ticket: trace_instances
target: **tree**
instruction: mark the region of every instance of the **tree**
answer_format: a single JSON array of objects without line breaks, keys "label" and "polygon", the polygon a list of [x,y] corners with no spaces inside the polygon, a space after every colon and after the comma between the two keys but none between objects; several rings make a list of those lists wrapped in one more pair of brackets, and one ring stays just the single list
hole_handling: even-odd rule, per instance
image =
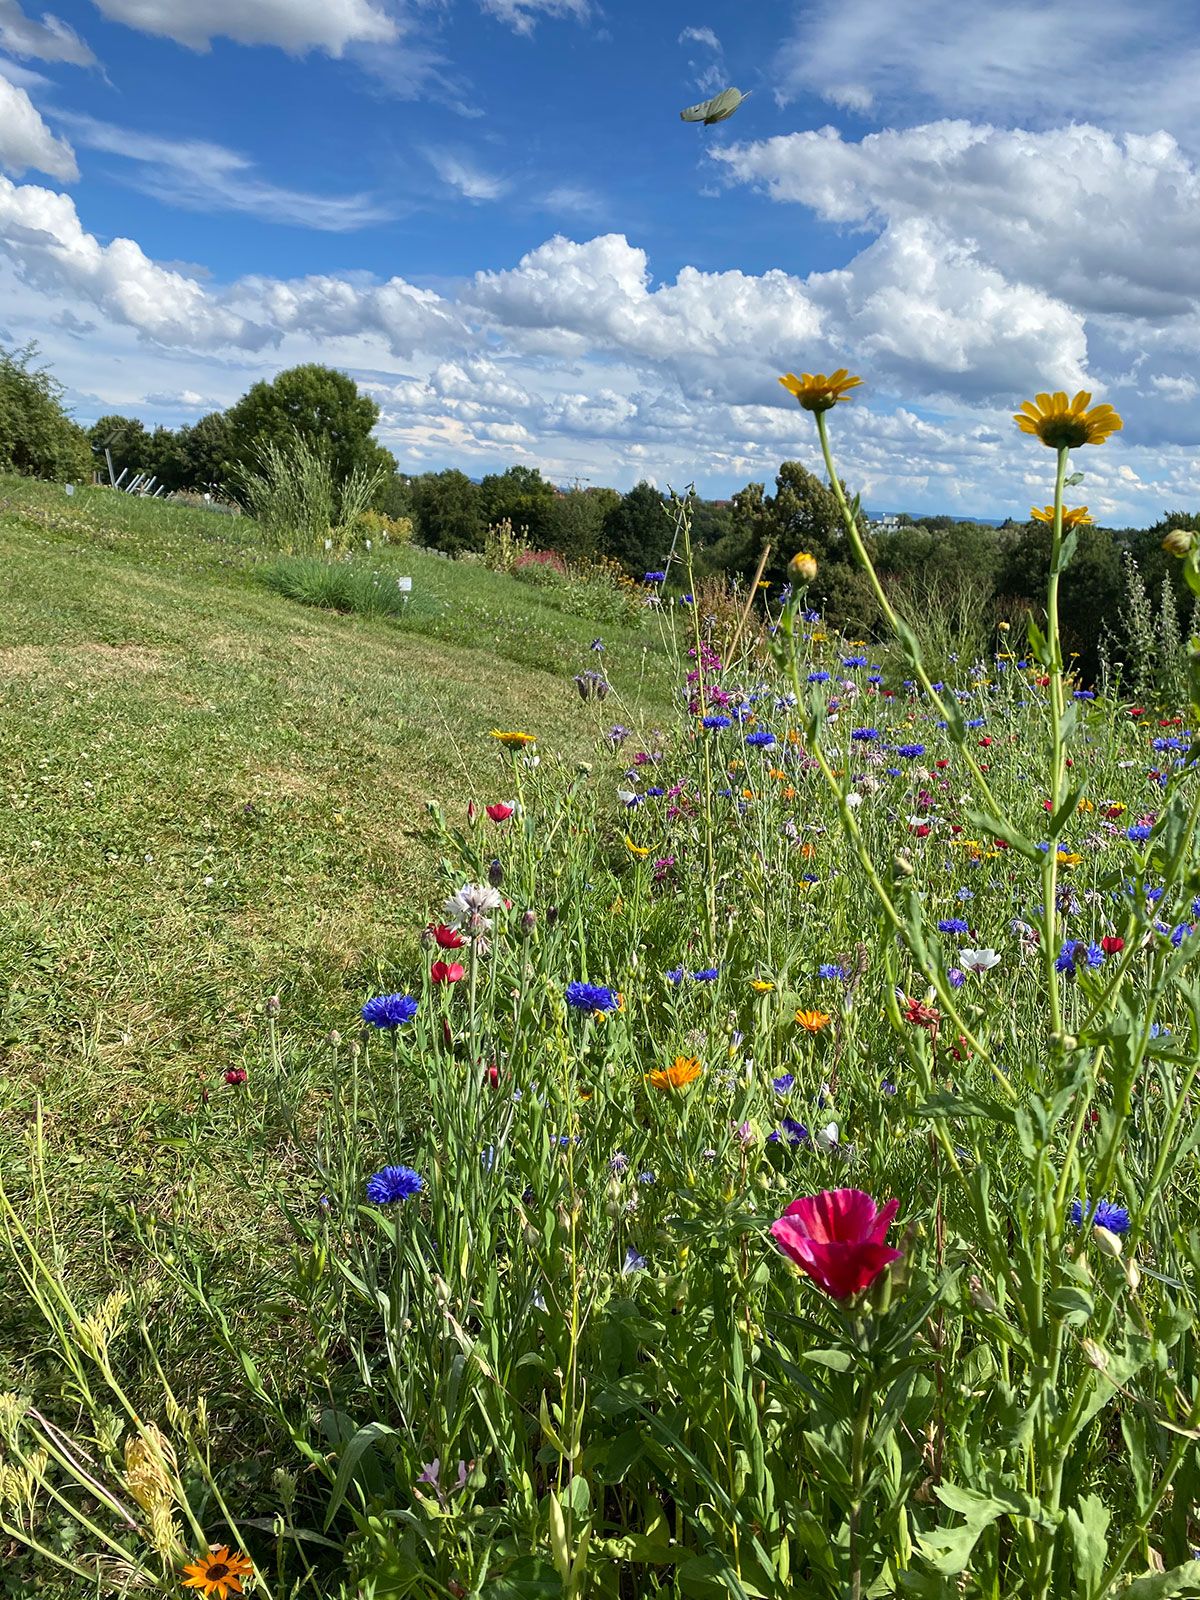
[{"label": "tree", "polygon": [[647,482],[641,480],[605,516],[603,527],[603,552],[617,559],[631,576],[641,578],[647,570],[661,570],[671,547],[672,524],[665,512],[665,503],[660,492]]},{"label": "tree", "polygon": [[[1119,550],[1109,530],[1092,526],[1079,527],[1076,549],[1059,583],[1059,616],[1065,648],[1077,658],[1070,663],[1089,681],[1099,670],[1099,644],[1106,619],[1111,632],[1119,634],[1123,584]],[[1002,593],[1026,599],[1039,615],[1044,611],[1050,565],[1052,530],[1048,524],[1032,521],[1025,525],[1000,574],[997,586]]]},{"label": "tree", "polygon": [[588,561],[601,553],[605,518],[609,511],[620,504],[622,497],[617,491],[605,488],[584,489],[577,487],[554,499],[549,546],[570,561]]},{"label": "tree", "polygon": [[556,498],[555,486],[544,479],[537,468],[516,464],[502,474],[485,475],[479,485],[481,510],[486,524],[490,526],[507,519],[517,531],[527,530],[530,544],[536,548],[545,548],[551,542]]},{"label": "tree", "polygon": [[30,367],[38,349],[33,343],[11,352],[0,348],[0,471],[11,471],[55,481],[90,481],[93,459],[88,436],[62,407],[63,386],[45,370]]},{"label": "tree", "polygon": [[271,382],[259,381],[225,414],[230,464],[253,468],[259,443],[268,443],[285,450],[296,432],[311,446],[327,455],[336,481],[343,482],[358,466],[370,471],[383,464],[391,475],[397,467],[393,456],[371,437],[380,409],[373,399],[360,393],[354,381],[346,373],[318,364],[306,364],[282,371]]},{"label": "tree", "polygon": [[96,453],[97,469],[101,471],[107,482],[107,460],[111,459],[114,478],[118,478],[126,471],[130,477],[148,467],[148,444],[150,438],[141,420],[120,414],[105,414],[87,430],[90,443]]},{"label": "tree", "polygon": [[[818,575],[809,587],[810,602],[820,607],[833,627],[867,633],[878,623],[879,609],[866,575],[857,564],[847,538],[839,506],[833,491],[798,462],[783,462],[777,475],[775,495],[766,497],[763,484],[752,483],[733,497],[731,531],[706,553],[706,567],[734,572],[748,582],[752,580],[766,544],[772,548],[763,575],[777,594],[786,577],[787,562],[798,552],[807,552],[817,559]],[[874,549],[864,517],[860,512],[858,526],[869,551]]]},{"label": "tree", "polygon": [[451,469],[437,474],[425,474],[411,480],[412,505],[419,538],[423,543],[450,553],[466,550],[482,550],[486,525],[483,515],[479,487],[460,471]]}]

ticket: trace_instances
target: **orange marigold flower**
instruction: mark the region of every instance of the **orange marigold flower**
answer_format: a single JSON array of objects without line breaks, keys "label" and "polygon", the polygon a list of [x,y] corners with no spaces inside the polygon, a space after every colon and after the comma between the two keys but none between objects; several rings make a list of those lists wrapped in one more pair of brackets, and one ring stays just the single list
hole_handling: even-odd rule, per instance
[{"label": "orange marigold flower", "polygon": [[703,1073],[699,1060],[693,1057],[678,1056],[671,1066],[656,1070],[647,1075],[647,1081],[655,1088],[666,1091],[682,1088],[696,1080]]},{"label": "orange marigold flower", "polygon": [[243,1595],[242,1578],[253,1576],[253,1566],[249,1559],[239,1553],[231,1553],[226,1545],[210,1550],[207,1556],[184,1568],[183,1587],[191,1587],[216,1600],[226,1600],[226,1594]]},{"label": "orange marigold flower", "polygon": [[831,1016],[818,1010],[797,1010],[795,1014],[795,1020],[800,1027],[810,1033],[817,1033],[831,1022]]},{"label": "orange marigold flower", "polygon": [[[1090,525],[1094,522],[1085,505],[1079,508],[1063,509],[1062,518],[1063,529],[1069,529],[1077,526]],[[1031,507],[1031,515],[1034,520],[1045,523],[1054,523],[1054,506]]]},{"label": "orange marigold flower", "polygon": [[1110,434],[1123,428],[1122,420],[1112,407],[1106,404],[1089,409],[1092,393],[1080,390],[1070,402],[1065,392],[1059,391],[1052,394],[1039,393],[1034,402],[1024,402],[1014,418],[1022,432],[1038,437],[1050,448],[1076,448],[1085,444],[1101,444]]},{"label": "orange marigold flower", "polygon": [[797,400],[801,407],[813,412],[822,412],[830,409],[840,401],[852,398],[845,392],[861,384],[861,378],[849,376],[848,369],[842,368],[829,375],[804,373],[798,378],[790,372],[778,380]]}]

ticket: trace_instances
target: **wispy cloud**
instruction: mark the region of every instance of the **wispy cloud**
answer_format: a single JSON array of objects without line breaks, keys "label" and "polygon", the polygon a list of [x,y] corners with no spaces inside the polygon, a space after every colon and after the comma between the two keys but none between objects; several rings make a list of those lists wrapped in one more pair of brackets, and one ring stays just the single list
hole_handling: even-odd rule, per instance
[{"label": "wispy cloud", "polygon": [[678,38],[678,42],[694,41],[705,45],[715,51],[719,52],[723,49],[720,42],[712,28],[706,27],[687,27],[683,29]]},{"label": "wispy cloud", "polygon": [[47,12],[39,22],[26,16],[16,0],[0,0],[0,47],[16,56],[79,65],[93,65],[95,60],[91,51],[70,26]]},{"label": "wispy cloud", "polygon": [[552,213],[569,213],[582,217],[595,219],[605,208],[601,197],[585,187],[562,183],[552,188],[545,194],[537,208]]},{"label": "wispy cloud", "polygon": [[253,215],[261,220],[331,232],[349,232],[387,220],[395,213],[368,194],[324,195],[278,186],[257,175],[252,160],[226,147],[204,140],[172,140],[145,135],[85,116],[65,114],[60,118],[70,129],[79,145],[122,158],[134,164],[124,177],[129,185],[167,204],[204,212],[231,211]]},{"label": "wispy cloud", "polygon": [[508,193],[512,187],[511,180],[484,171],[468,158],[460,156],[448,150],[429,149],[424,153],[441,180],[465,198],[475,203],[498,200]]},{"label": "wispy cloud", "polygon": [[694,76],[693,80],[700,91],[707,94],[715,93],[726,85],[726,72],[721,42],[713,30],[708,26],[696,27],[689,26],[682,30],[677,39],[678,44],[695,43],[712,53],[712,59],[702,63],[692,59],[688,64]]}]

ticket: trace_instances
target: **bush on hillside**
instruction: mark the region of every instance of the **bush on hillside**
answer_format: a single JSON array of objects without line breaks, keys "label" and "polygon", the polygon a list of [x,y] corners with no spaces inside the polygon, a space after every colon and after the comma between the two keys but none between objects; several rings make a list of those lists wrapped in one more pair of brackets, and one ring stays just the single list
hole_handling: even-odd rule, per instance
[{"label": "bush on hillside", "polygon": [[0,470],[61,482],[90,480],[94,459],[85,431],[71,419],[61,403],[64,387],[45,370],[30,366],[38,351],[35,343],[11,351],[0,348]]}]

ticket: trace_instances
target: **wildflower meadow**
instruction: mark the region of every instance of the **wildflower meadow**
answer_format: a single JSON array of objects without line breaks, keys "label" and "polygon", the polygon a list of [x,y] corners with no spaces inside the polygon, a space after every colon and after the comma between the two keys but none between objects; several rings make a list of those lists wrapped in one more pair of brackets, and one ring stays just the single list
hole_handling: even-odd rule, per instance
[{"label": "wildflower meadow", "polygon": [[[252,1248],[217,1249],[178,1186],[100,1219],[107,1275],[75,1276],[40,1110],[26,1128],[27,1161],[0,1176],[0,1256],[9,1300],[22,1302],[22,1383],[0,1397],[0,1522],[11,1562],[47,1593],[524,1600],[574,1598],[1111,1600],[1200,1595],[1199,900],[1200,640],[1191,645],[1189,704],[1131,703],[1118,680],[1085,684],[1072,671],[1058,624],[1058,586],[1088,512],[1065,501],[1121,418],[1086,395],[1039,394],[1015,418],[1045,479],[1052,554],[1045,604],[1023,623],[997,623],[991,652],[925,662],[919,619],[898,615],[873,569],[836,471],[836,417],[860,382],[846,373],[788,376],[887,628],[869,641],[831,631],[806,599],[816,561],[791,551],[788,587],[717,612],[693,581],[687,501],[677,501],[675,561],[645,574],[647,608],[677,671],[671,708],[647,714],[638,701],[639,659],[597,637],[568,685],[592,749],[579,761],[542,734],[537,702],[486,737],[490,791],[478,797],[448,782],[428,807],[440,867],[408,910],[414,955],[387,959],[361,1007],[298,1039],[277,999],[263,997],[261,1064],[230,1069],[180,1150],[212,1169],[256,1232]],[[1200,596],[1200,552],[1182,529],[1167,541]]]}]

